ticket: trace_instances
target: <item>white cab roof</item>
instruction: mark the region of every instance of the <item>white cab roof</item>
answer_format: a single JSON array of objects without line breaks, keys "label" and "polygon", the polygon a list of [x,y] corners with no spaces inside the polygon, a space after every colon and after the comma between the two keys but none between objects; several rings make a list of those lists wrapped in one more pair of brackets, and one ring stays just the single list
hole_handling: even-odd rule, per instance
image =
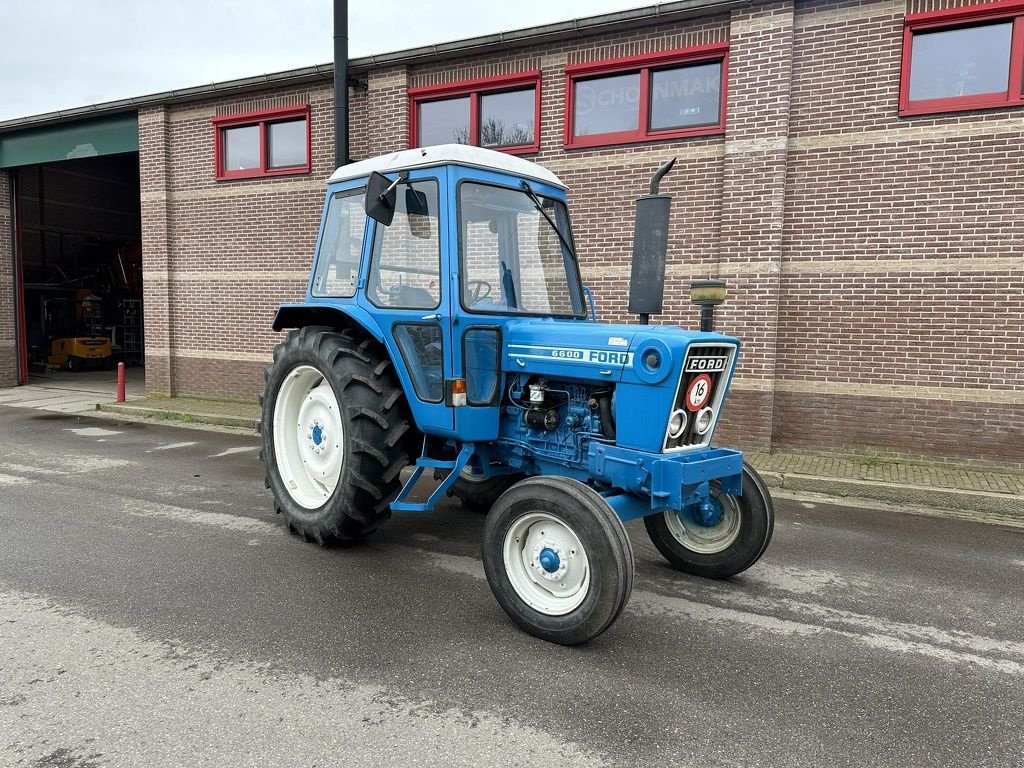
[{"label": "white cab roof", "polygon": [[447,144],[400,151],[344,165],[333,173],[329,181],[334,182],[369,176],[374,171],[385,173],[393,171],[428,167],[449,164],[457,164],[508,173],[529,178],[566,189],[565,185],[550,171],[534,163],[512,155],[479,147],[457,144]]}]

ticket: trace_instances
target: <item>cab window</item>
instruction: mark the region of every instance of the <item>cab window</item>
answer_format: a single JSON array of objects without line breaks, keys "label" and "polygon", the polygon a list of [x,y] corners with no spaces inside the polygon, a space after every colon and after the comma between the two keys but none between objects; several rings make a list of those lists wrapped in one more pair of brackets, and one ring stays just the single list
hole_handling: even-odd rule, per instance
[{"label": "cab window", "polygon": [[363,203],[365,188],[333,193],[329,200],[312,288],[312,295],[320,297],[352,297],[355,293],[367,219]]},{"label": "cab window", "polygon": [[390,226],[376,225],[367,293],[369,301],[381,308],[434,309],[440,305],[440,259],[438,183],[434,180],[399,183],[396,189],[395,216]]}]

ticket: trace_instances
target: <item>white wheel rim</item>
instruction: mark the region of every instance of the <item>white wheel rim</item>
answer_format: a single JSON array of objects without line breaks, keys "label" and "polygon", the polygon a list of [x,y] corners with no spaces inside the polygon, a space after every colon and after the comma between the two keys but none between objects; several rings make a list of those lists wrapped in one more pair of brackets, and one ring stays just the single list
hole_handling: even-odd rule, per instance
[{"label": "white wheel rim", "polygon": [[459,478],[465,482],[474,483],[481,483],[485,482],[487,478],[481,473],[474,473],[470,467],[466,466],[460,472]]},{"label": "white wheel rim", "polygon": [[590,569],[586,552],[579,538],[571,528],[554,516],[541,512],[532,512],[520,517],[512,523],[503,539],[503,556],[506,573],[515,592],[527,605],[545,615],[558,616],[567,614],[579,607],[588,596],[590,583]]},{"label": "white wheel rim", "polygon": [[273,431],[276,464],[286,490],[294,501],[308,509],[318,509],[331,497],[339,481],[344,458],[344,434],[338,401],[329,383],[315,367],[303,365],[290,370],[282,383],[275,401]]},{"label": "white wheel rim", "polygon": [[732,495],[713,489],[711,498],[722,506],[722,518],[715,526],[704,526],[685,511],[680,513],[670,510],[664,511],[664,518],[670,533],[685,548],[699,554],[706,555],[716,554],[724,551],[734,544],[740,534],[740,512],[737,500]]}]

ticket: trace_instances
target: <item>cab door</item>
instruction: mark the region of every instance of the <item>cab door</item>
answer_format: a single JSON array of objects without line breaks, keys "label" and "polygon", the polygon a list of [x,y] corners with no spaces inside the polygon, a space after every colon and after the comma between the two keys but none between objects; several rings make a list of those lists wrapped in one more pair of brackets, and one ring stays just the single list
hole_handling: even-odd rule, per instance
[{"label": "cab door", "polygon": [[518,246],[514,232],[515,224],[511,214],[483,209],[462,194],[467,187],[491,184],[503,187],[512,186],[507,176],[478,169],[467,169],[456,166],[449,169],[450,196],[457,211],[451,222],[449,292],[452,304],[453,376],[466,381],[466,404],[455,409],[457,430],[464,440],[483,441],[496,439],[499,431],[501,398],[505,383],[505,376],[501,369],[503,339],[506,325],[515,318],[508,315],[501,269],[511,270],[518,274]]},{"label": "cab door", "polygon": [[[451,295],[444,275],[445,254],[443,250],[449,225],[447,207],[440,204],[445,189],[447,172],[443,167],[411,172],[396,188],[395,216],[389,227],[372,221],[370,257],[360,281],[360,304],[378,320],[415,419],[421,430],[434,434],[453,435],[455,428],[454,409],[445,403],[445,380],[452,377]],[[393,181],[396,174],[387,174]]]}]

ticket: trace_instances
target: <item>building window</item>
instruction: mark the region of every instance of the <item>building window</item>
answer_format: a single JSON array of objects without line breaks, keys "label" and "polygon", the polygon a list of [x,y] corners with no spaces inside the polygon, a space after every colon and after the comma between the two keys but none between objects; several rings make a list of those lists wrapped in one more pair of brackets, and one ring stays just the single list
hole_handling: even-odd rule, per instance
[{"label": "building window", "polygon": [[540,111],[540,76],[538,71],[507,77],[489,78],[446,85],[409,89],[412,147],[451,143],[470,144],[517,154],[535,153],[539,148],[538,116]]},{"label": "building window", "polygon": [[1024,0],[908,15],[905,24],[899,113],[906,116],[1024,105],[1022,82],[1024,75]]},{"label": "building window", "polygon": [[722,44],[656,54],[583,64],[567,67],[565,144],[568,149],[716,134],[724,131],[725,120],[728,47]]},{"label": "building window", "polygon": [[213,118],[215,133],[215,170],[217,179],[222,180],[305,173],[310,172],[310,119],[308,105],[283,109]]}]

